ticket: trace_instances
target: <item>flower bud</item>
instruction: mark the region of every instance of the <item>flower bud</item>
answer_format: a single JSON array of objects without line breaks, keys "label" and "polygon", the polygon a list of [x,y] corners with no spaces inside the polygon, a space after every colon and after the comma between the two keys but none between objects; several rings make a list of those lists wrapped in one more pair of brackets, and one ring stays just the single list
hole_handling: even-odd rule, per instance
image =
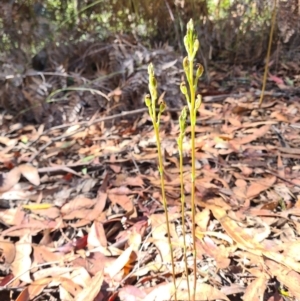
[{"label": "flower bud", "polygon": [[146,95],[144,100],[147,107],[150,107],[151,105],[151,98],[149,94]]},{"label": "flower bud", "polygon": [[182,110],[180,115],[179,118],[180,132],[183,133],[184,133],[186,126],[187,111],[187,107],[185,106]]},{"label": "flower bud", "polygon": [[187,93],[187,88],[185,82],[182,82],[180,85],[180,89],[183,95],[186,95]]},{"label": "flower bud", "polygon": [[193,32],[194,30],[194,26],[193,21],[191,18],[190,20],[187,24],[187,31],[189,32]]},{"label": "flower bud", "polygon": [[193,55],[195,56],[200,46],[199,40],[196,38],[193,45]]},{"label": "flower bud", "polygon": [[184,45],[187,53],[189,53],[189,42],[188,35],[185,35],[184,38]]},{"label": "flower bud", "polygon": [[195,102],[195,110],[197,111],[199,109],[202,102],[202,98],[200,94],[199,95],[198,93],[197,98]]},{"label": "flower bud", "polygon": [[154,76],[154,68],[152,63],[151,62],[148,66],[148,71],[149,77],[152,76]]},{"label": "flower bud", "polygon": [[198,50],[200,46],[199,40],[196,38],[194,42],[193,52],[196,53]]},{"label": "flower bud", "polygon": [[202,76],[204,69],[202,65],[200,64],[198,64],[196,73],[196,77],[199,78]]},{"label": "flower bud", "polygon": [[149,79],[149,86],[154,89],[158,88],[157,87],[157,82],[155,77],[153,76],[152,75]]},{"label": "flower bud", "polygon": [[165,111],[166,107],[166,105],[164,101],[163,100],[160,104],[159,112],[162,113]]},{"label": "flower bud", "polygon": [[185,57],[183,60],[183,67],[184,71],[186,74],[186,76],[189,72],[188,73],[189,67],[189,62],[188,57]]}]

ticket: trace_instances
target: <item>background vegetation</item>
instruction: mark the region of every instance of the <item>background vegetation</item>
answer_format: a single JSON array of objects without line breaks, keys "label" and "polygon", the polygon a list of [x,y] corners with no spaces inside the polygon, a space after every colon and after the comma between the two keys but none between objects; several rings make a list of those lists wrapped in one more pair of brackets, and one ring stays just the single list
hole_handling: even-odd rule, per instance
[{"label": "background vegetation", "polygon": [[[75,0],[47,0],[43,1],[35,0],[2,0],[0,6],[0,50],[4,58],[9,54],[19,58],[24,56],[28,59],[52,41],[58,44],[86,40],[90,41],[107,38],[115,33],[120,33],[132,35],[150,46],[163,42],[167,42],[183,53],[183,46],[182,42],[185,31],[185,25],[190,18],[194,20],[201,45],[201,55],[205,65],[212,61],[223,60],[233,63],[262,63],[266,54],[272,9],[276,0],[263,1],[259,0],[128,0],[87,0],[83,1]],[[298,0],[282,0],[277,2],[278,11],[276,25],[276,31],[272,53],[281,54],[283,49],[285,54],[294,55],[300,43],[299,35],[300,11]]]}]

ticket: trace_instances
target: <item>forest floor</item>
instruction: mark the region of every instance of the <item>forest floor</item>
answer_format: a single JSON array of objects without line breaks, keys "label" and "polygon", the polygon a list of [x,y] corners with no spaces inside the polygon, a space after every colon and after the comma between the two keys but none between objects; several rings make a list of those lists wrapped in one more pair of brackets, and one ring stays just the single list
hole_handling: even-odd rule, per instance
[{"label": "forest floor", "polygon": [[[161,196],[154,131],[146,110],[141,113],[132,114],[130,119],[111,116],[111,121],[105,122],[96,114],[88,120],[84,118],[71,124],[64,124],[46,129],[41,125],[20,123],[4,111],[0,117],[0,202],[1,300],[98,300],[130,300],[135,301],[174,300],[169,248]],[[197,249],[197,283],[196,300],[269,300],[300,300],[300,94],[297,86],[297,77],[287,73],[294,65],[282,65],[280,71],[269,74],[267,90],[261,107],[258,106],[263,72],[244,71],[240,68],[218,65],[210,74],[210,84],[200,83],[199,91],[203,93],[203,102],[199,110],[196,128],[196,230],[197,242],[195,247],[188,243],[189,282],[193,283],[192,249]],[[187,300],[187,279],[183,262],[182,227],[186,226],[187,236],[191,236],[190,194],[191,188],[189,126],[184,144],[185,159],[184,164],[186,219],[182,226],[179,169],[179,159],[176,140],[179,132],[178,122],[168,111],[162,116],[160,132],[165,168],[164,172],[172,240],[174,250],[178,300]],[[234,70],[234,75],[226,70]]]}]

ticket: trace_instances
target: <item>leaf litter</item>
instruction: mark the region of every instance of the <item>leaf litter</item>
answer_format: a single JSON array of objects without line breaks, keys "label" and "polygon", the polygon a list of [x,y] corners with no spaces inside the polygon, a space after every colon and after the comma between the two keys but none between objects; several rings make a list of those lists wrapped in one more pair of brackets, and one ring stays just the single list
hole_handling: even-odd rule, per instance
[{"label": "leaf litter", "polygon": [[[67,127],[54,127],[46,130],[40,126],[14,124],[10,116],[4,115],[0,140],[0,162],[1,166],[0,185],[0,255],[0,278],[2,291],[13,292],[12,300],[76,300],[173,300],[175,289],[171,279],[170,255],[161,198],[154,134],[147,115],[136,117],[136,121],[124,120],[119,124],[109,126],[98,123],[79,122]],[[206,96],[200,108],[196,131],[196,196],[197,212],[196,216],[197,280],[196,300],[271,300],[300,300],[300,242],[299,238],[300,194],[300,142],[300,105],[298,101],[270,95],[259,109],[256,93],[250,90],[245,96],[227,96],[221,101],[212,101]],[[162,117],[161,136],[165,162],[165,184],[169,209],[170,228],[175,257],[176,287],[178,300],[188,300],[187,282],[193,283],[193,247],[191,243],[190,184],[190,151],[189,136],[184,141],[184,172],[186,209],[186,225],[181,224],[179,160],[175,142],[179,131],[178,123],[167,114]],[[186,227],[186,234],[189,275],[185,275],[182,227]]]}]

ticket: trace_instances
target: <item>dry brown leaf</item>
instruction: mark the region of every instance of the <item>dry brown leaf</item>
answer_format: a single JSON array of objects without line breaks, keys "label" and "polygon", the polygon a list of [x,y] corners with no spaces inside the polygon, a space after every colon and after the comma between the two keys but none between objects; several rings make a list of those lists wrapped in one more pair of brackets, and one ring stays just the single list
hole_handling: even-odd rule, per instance
[{"label": "dry brown leaf", "polygon": [[208,207],[212,212],[216,219],[218,219],[221,224],[223,228],[232,239],[237,243],[244,248],[249,249],[257,249],[258,251],[263,249],[262,246],[255,242],[251,236],[242,228],[238,226],[237,222],[230,218],[225,210],[219,207],[213,205],[209,205],[209,207]]},{"label": "dry brown leaf", "polygon": [[8,146],[14,146],[18,143],[18,139],[11,139],[7,137],[1,136],[0,137],[0,144],[2,144]]},{"label": "dry brown leaf", "polygon": [[30,275],[31,260],[30,256],[32,251],[31,242],[31,234],[27,234],[20,238],[20,240],[15,244],[16,250],[16,254],[14,262],[12,264],[12,273],[22,281],[26,283],[31,283],[32,281]]},{"label": "dry brown leaf", "polygon": [[133,212],[134,208],[133,204],[131,199],[126,195],[115,194],[109,193],[108,196],[112,203],[120,205],[126,212]]},{"label": "dry brown leaf", "polygon": [[132,194],[133,192],[132,190],[125,186],[121,186],[119,187],[114,188],[108,190],[109,194],[124,195]]},{"label": "dry brown leaf", "polygon": [[103,276],[103,271],[99,271],[91,280],[88,286],[81,291],[76,297],[76,301],[94,301],[100,290],[103,282],[104,277]]},{"label": "dry brown leaf", "polygon": [[[274,252],[267,250],[263,250],[263,255],[270,259],[271,259],[279,263],[280,263],[291,270],[295,271],[299,273],[300,273],[300,263],[292,258],[286,256],[280,253]],[[253,250],[252,251],[253,253]]]},{"label": "dry brown leaf", "polygon": [[5,174],[3,183],[1,187],[0,188],[0,192],[4,192],[9,190],[15,185],[19,182],[21,175],[23,175],[28,181],[37,186],[40,184],[40,180],[38,172],[36,168],[28,164],[23,164],[17,167],[16,167],[11,170],[6,174]]},{"label": "dry brown leaf", "polygon": [[253,218],[256,224],[254,229],[250,227],[246,229],[246,232],[253,237],[253,241],[257,242],[258,243],[263,242],[271,233],[272,232],[269,225],[262,220],[261,218],[257,217],[255,218]]},{"label": "dry brown leaf", "polygon": [[27,301],[31,300],[28,290],[28,287],[26,288],[21,292],[16,300],[17,301]]},{"label": "dry brown leaf", "polygon": [[[235,250],[234,255],[243,260],[245,260],[245,259],[249,262],[249,266],[251,266],[251,264],[254,266],[258,266],[260,267],[264,265],[264,257],[261,256],[261,254],[255,254],[255,252],[249,251],[243,251],[239,250],[236,246]],[[252,268],[249,268],[249,273],[256,277],[260,277],[261,275],[261,269],[259,269],[256,267]]]},{"label": "dry brown leaf", "polygon": [[[57,228],[58,224],[54,221],[40,221],[33,219],[29,216],[28,220],[23,221],[25,220],[18,221],[18,225],[16,226],[12,226],[2,232],[2,235],[7,236],[15,236],[17,237],[25,235],[29,232],[30,232],[32,236],[36,234],[42,230],[50,228]],[[62,227],[62,224],[58,225]]]},{"label": "dry brown leaf", "polygon": [[74,199],[63,205],[61,209],[61,213],[64,215],[70,214],[72,212],[77,210],[88,209],[94,206],[96,202],[96,199],[90,199],[83,196],[79,196]]},{"label": "dry brown leaf", "polygon": [[233,241],[227,234],[219,232],[209,231],[200,231],[200,230],[197,226],[195,234],[197,238],[198,236],[199,240],[202,240],[204,236],[205,235],[206,235],[210,236],[215,237],[220,240],[223,240],[224,242],[228,242],[229,245],[232,245],[233,243]]},{"label": "dry brown leaf", "polygon": [[60,212],[59,208],[55,207],[49,207],[51,208],[41,209],[31,209],[31,210],[33,214],[43,218],[48,219],[54,220],[60,216]]},{"label": "dry brown leaf", "polygon": [[264,274],[261,274],[261,276],[253,281],[251,283],[246,289],[243,298],[244,301],[260,301],[263,299],[264,293],[267,287],[267,279]]},{"label": "dry brown leaf", "polygon": [[[70,212],[71,213],[65,215],[63,219],[74,219],[76,218],[80,220],[77,222],[72,224],[73,227],[81,227],[86,225],[96,220],[100,219],[101,222],[101,214],[105,206],[107,198],[107,194],[102,192],[98,192],[97,198],[93,200],[94,206],[95,207],[89,210],[81,209],[75,210],[73,213],[72,209],[72,205],[65,208],[66,212]],[[80,203],[80,199],[78,199],[73,203],[78,207]],[[86,199],[85,200],[89,206],[92,203]]]},{"label": "dry brown leaf", "polygon": [[56,262],[60,260],[62,260],[62,254],[55,252],[49,248],[45,246],[37,245],[38,246],[33,246],[33,262],[36,264],[41,264],[47,262]]},{"label": "dry brown leaf", "polygon": [[274,112],[269,116],[273,118],[274,118],[279,121],[283,122],[288,123],[290,122],[289,118],[281,113],[281,112],[276,111]]},{"label": "dry brown leaf", "polygon": [[[210,199],[203,201],[201,198],[201,194],[199,198],[198,194],[195,196],[197,196],[196,201],[197,205],[198,205],[205,208],[209,208],[209,206],[206,206],[212,204],[216,206],[221,207],[225,210],[230,210],[231,208],[231,206],[227,203],[226,203],[224,199],[220,197],[216,197],[208,198]],[[188,199],[187,197],[186,199]],[[190,200],[189,201],[190,203]]]},{"label": "dry brown leaf", "polygon": [[254,141],[259,138],[264,136],[269,130],[270,129],[270,125],[265,125],[253,131],[253,133],[249,135],[245,135],[245,136],[241,138],[237,138],[231,141],[230,143],[231,143],[234,145],[240,145],[247,144],[253,141]]},{"label": "dry brown leaf", "polygon": [[65,278],[67,277],[59,277],[60,285],[61,286],[69,293],[73,296],[75,297],[82,291],[82,287],[74,282],[73,279]]},{"label": "dry brown leaf", "polygon": [[278,173],[280,177],[285,178],[285,174],[284,165],[281,157],[279,153],[277,161],[278,170]]},{"label": "dry brown leaf", "polygon": [[89,217],[93,209],[77,209],[79,210],[75,210],[63,216],[64,221],[65,220],[82,219],[86,219],[86,223],[81,225],[83,226],[91,222],[87,217]]},{"label": "dry brown leaf", "polygon": [[226,295],[230,295],[242,293],[245,291],[245,287],[241,284],[232,284],[228,286],[224,286],[221,288],[221,292],[225,294]]},{"label": "dry brown leaf", "polygon": [[30,300],[32,300],[42,293],[44,289],[48,286],[48,284],[52,281],[51,278],[44,278],[36,281],[34,281],[28,286],[28,290],[30,298]]},{"label": "dry brown leaf", "polygon": [[121,301],[143,301],[144,299],[147,295],[145,292],[138,288],[132,285],[127,285],[125,286],[119,290],[118,295]]},{"label": "dry brown leaf", "polygon": [[[112,258],[104,256],[102,253],[98,252],[91,252],[91,255],[87,258],[76,258],[73,262],[73,266],[76,267],[81,267],[86,268],[89,274],[93,276],[99,271],[104,269],[105,265],[109,266],[111,264]],[[74,270],[74,274],[75,272],[77,270]],[[84,282],[84,287],[86,286]]]},{"label": "dry brown leaf", "polygon": [[98,192],[96,200],[96,203],[90,215],[87,219],[91,221],[97,220],[99,216],[100,216],[103,211],[103,210],[105,207],[107,199],[107,194],[103,192],[99,191]]},{"label": "dry brown leaf", "polygon": [[[91,280],[91,277],[89,273],[84,266],[73,270],[71,274],[69,279],[70,279],[76,284],[84,288],[88,286]],[[101,270],[103,269],[98,268],[97,272],[95,274]],[[88,265],[92,262],[90,262],[88,260],[87,265]],[[93,266],[92,268],[94,268]]]},{"label": "dry brown leaf", "polygon": [[[220,291],[212,286],[208,284],[202,283],[197,283],[195,295],[195,300],[199,301],[218,300],[223,300],[230,301],[225,294]],[[175,300],[174,297],[175,289],[173,283],[163,283],[156,286],[147,296],[143,301],[150,301],[154,300],[158,301],[171,300]],[[177,285],[178,285],[176,290],[177,296],[177,300],[189,300],[188,295],[187,286],[187,282],[183,280],[179,280]],[[190,288],[192,285],[192,281],[190,281]]]},{"label": "dry brown leaf", "polygon": [[58,278],[53,278],[59,276],[63,276],[69,278],[68,276],[70,272],[71,272],[75,269],[72,267],[68,267],[55,266],[48,268],[44,268],[37,271],[32,274],[32,276],[33,280],[37,281],[48,277],[52,277],[52,281],[54,281]]},{"label": "dry brown leaf", "polygon": [[235,181],[235,185],[240,188],[243,188],[247,186],[247,182],[243,179],[238,179]]},{"label": "dry brown leaf", "polygon": [[141,234],[135,231],[135,229],[134,228],[128,239],[128,245],[132,247],[133,248],[131,249],[137,253],[142,242],[142,238]]},{"label": "dry brown leaf", "polygon": [[31,183],[37,186],[40,185],[40,179],[39,174],[37,168],[36,168],[31,165],[27,164],[23,164],[19,166],[19,169],[22,175]]},{"label": "dry brown leaf", "polygon": [[250,200],[258,195],[262,192],[268,189],[274,185],[276,181],[276,177],[274,176],[269,176],[267,177],[262,179],[256,180],[251,182],[250,185],[246,185],[246,181],[241,179],[239,179],[235,182],[236,186],[237,187],[233,187],[233,191],[237,197],[243,200],[247,199]]},{"label": "dry brown leaf", "polygon": [[246,197],[250,199],[256,196],[262,192],[268,189],[273,185],[275,184],[277,178],[274,176],[269,176],[271,177],[266,177],[266,178],[255,181],[255,182],[253,181],[247,189]]},{"label": "dry brown leaf", "polygon": [[94,222],[91,227],[88,236],[88,246],[91,248],[99,247],[100,246],[104,248],[108,247],[107,246],[107,243],[106,236],[103,225],[101,222]]},{"label": "dry brown leaf", "polygon": [[4,176],[3,183],[1,187],[0,185],[0,193],[3,192],[10,190],[13,186],[19,182],[21,176],[21,172],[19,168],[20,167],[15,167],[6,174]]},{"label": "dry brown leaf", "polygon": [[[216,288],[208,284],[202,283],[197,283],[195,296],[195,300],[199,301],[214,300],[223,300],[230,301],[227,297],[226,295]],[[188,295],[187,288],[185,288],[185,291],[180,292],[176,295],[178,295],[178,299],[183,300],[188,300]],[[190,288],[191,286],[192,282],[191,284],[190,282]]]},{"label": "dry brown leaf", "polygon": [[140,277],[143,276],[147,274],[151,271],[155,272],[153,273],[158,273],[166,270],[163,264],[162,264],[158,262],[150,262],[148,263],[142,267],[141,267],[136,271],[135,271],[131,274],[134,276]]},{"label": "dry brown leaf", "polygon": [[300,261],[300,241],[295,241],[287,243],[281,245],[283,252],[285,256],[288,256],[296,260],[296,261]]},{"label": "dry brown leaf", "polygon": [[241,123],[239,119],[240,119],[240,118],[236,116],[235,118],[231,117],[228,118],[228,121],[235,127],[241,127]]},{"label": "dry brown leaf", "polygon": [[249,166],[244,165],[240,165],[239,167],[243,175],[248,178],[253,172],[253,169],[248,167]]},{"label": "dry brown leaf", "polygon": [[144,182],[143,179],[137,176],[138,177],[126,177],[126,184],[130,186],[137,186],[142,187],[144,186]]},{"label": "dry brown leaf", "polygon": [[130,260],[131,255],[133,251],[133,250],[132,246],[129,246],[111,265],[105,269],[105,273],[109,275],[112,280],[124,267]]},{"label": "dry brown leaf", "polygon": [[[0,221],[7,225],[20,225],[23,221],[25,217],[25,212],[20,208],[10,208],[12,209],[4,210],[0,210]],[[9,230],[8,228],[7,230]]]},{"label": "dry brown leaf", "polygon": [[109,167],[115,172],[113,173],[119,174],[121,172],[122,168],[122,166],[117,164],[110,164]]},{"label": "dry brown leaf", "polygon": [[152,227],[152,235],[154,239],[161,240],[159,239],[164,240],[166,235],[167,231],[166,219],[164,214],[152,214],[150,217],[150,219]]},{"label": "dry brown leaf", "polygon": [[287,287],[290,292],[291,293],[292,293],[295,298],[300,299],[300,274],[292,270],[271,260],[266,260],[266,263],[269,268],[270,273],[277,278],[279,282],[280,282]]},{"label": "dry brown leaf", "polygon": [[278,150],[281,152],[293,155],[299,155],[300,153],[300,148],[296,148],[284,147],[278,147]]},{"label": "dry brown leaf", "polygon": [[0,243],[1,262],[1,263],[9,266],[10,265],[11,265],[15,258],[16,254],[16,250],[15,246],[12,242],[5,240],[1,240]]},{"label": "dry brown leaf", "polygon": [[154,300],[159,301],[172,300],[174,299],[170,299],[174,296],[174,291],[175,291],[173,283],[163,283],[158,285],[142,300],[145,301],[152,301]]},{"label": "dry brown leaf", "polygon": [[[147,226],[148,225],[147,220],[141,220],[136,223],[131,227],[127,229],[120,232],[119,233],[116,238],[116,244],[118,244],[122,245],[126,243],[131,244],[135,244],[136,247],[137,246],[141,243],[141,240],[145,233]],[[134,246],[134,249],[137,253],[137,249]]]},{"label": "dry brown leaf", "polygon": [[230,263],[230,259],[228,258],[231,252],[222,245],[219,246],[219,247],[215,244],[213,240],[208,237],[204,237],[203,240],[202,246],[208,256],[210,256],[216,260],[217,267],[220,269],[227,269]]},{"label": "dry brown leaf", "polygon": [[74,300],[70,293],[61,285],[59,287],[59,296],[60,300],[69,301],[74,301]]},{"label": "dry brown leaf", "polygon": [[228,216],[227,217],[226,211],[219,207],[219,208],[215,206],[211,205],[209,207],[212,211],[214,215],[220,222],[223,228],[227,233],[238,245],[241,248],[256,255],[263,255],[280,263],[289,268],[298,272],[300,272],[300,263],[289,257],[286,257],[282,254],[267,250],[260,244],[242,228],[238,226],[238,224]]},{"label": "dry brown leaf", "polygon": [[207,229],[208,224],[210,219],[210,215],[211,213],[209,209],[206,208],[202,210],[203,211],[197,213],[195,217],[195,221],[198,226],[199,226],[199,230],[202,232],[206,231]]}]

